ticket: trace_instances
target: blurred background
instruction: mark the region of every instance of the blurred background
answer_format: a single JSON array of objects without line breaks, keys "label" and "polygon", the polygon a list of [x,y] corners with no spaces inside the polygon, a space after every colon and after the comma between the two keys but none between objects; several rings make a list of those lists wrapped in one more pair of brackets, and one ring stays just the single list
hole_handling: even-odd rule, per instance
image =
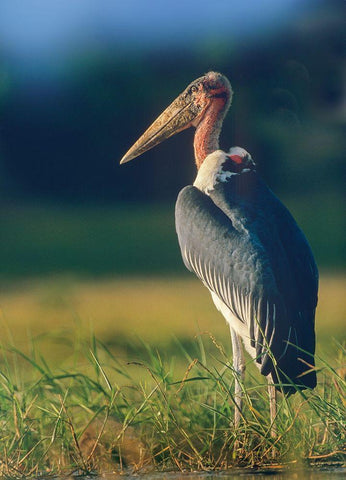
[{"label": "blurred background", "polygon": [[[225,121],[221,139],[223,150],[238,144],[250,151],[267,183],[288,206],[307,235],[321,270],[331,282],[341,277],[345,267],[344,178],[344,132],[346,108],[344,2],[312,0],[229,0],[170,2],[161,1],[67,0],[2,0],[0,4],[0,275],[3,314],[8,323],[22,331],[29,327],[35,334],[51,325],[70,325],[77,317],[101,324],[102,314],[107,317],[104,335],[130,319],[138,323],[132,330],[140,333],[149,318],[154,323],[173,314],[166,309],[156,310],[158,295],[171,305],[189,286],[198,288],[183,266],[174,231],[174,201],[180,189],[193,181],[195,170],[193,159],[193,130],[185,131],[134,161],[120,167],[119,160],[136,139],[166,106],[193,80],[209,70],[217,70],[229,77],[235,93],[232,107]],[[124,305],[139,298],[143,294],[143,304],[131,313]],[[338,309],[339,291],[333,283],[330,301]],[[192,325],[202,322],[203,311],[193,313]],[[173,315],[170,331],[179,314]],[[209,309],[209,303],[200,307],[204,312]],[[184,319],[180,331],[187,331]],[[94,306],[85,304],[94,297]],[[208,294],[200,286],[203,299]],[[144,308],[148,317],[142,321]]]}]

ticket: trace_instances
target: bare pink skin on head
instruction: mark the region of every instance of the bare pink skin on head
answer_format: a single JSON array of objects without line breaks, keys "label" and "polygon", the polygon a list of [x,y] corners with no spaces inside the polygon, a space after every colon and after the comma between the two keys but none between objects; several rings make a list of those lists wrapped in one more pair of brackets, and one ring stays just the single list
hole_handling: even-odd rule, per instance
[{"label": "bare pink skin on head", "polygon": [[229,81],[221,74],[214,72],[209,72],[203,79],[199,87],[201,102],[205,104],[201,113],[192,124],[196,129],[194,140],[195,161],[198,170],[206,157],[206,156],[219,148],[219,136],[221,131],[222,123],[230,105],[232,96],[232,90]]}]

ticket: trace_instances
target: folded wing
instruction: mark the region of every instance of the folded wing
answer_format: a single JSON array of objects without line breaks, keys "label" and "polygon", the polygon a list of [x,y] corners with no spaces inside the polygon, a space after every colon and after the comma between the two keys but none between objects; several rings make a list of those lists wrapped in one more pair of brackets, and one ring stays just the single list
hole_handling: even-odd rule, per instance
[{"label": "folded wing", "polygon": [[[302,387],[313,387],[316,382],[315,373],[311,372],[300,377],[308,369],[307,362],[312,366],[315,343],[313,319],[317,298],[317,272],[309,246],[290,214],[263,183],[255,183],[248,195],[227,183],[207,195],[193,186],[186,187],[180,192],[176,206],[176,228],[183,259],[187,268],[195,273],[206,286],[219,297],[237,319],[247,327],[249,338],[262,374],[272,374],[275,381],[289,385],[289,378]],[[283,222],[278,222],[279,217],[284,217]],[[263,205],[257,205],[260,197]]]}]

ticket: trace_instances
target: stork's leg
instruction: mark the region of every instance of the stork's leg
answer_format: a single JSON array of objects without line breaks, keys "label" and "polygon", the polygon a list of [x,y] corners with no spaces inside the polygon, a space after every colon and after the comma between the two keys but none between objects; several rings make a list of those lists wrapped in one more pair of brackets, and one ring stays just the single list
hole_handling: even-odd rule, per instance
[{"label": "stork's leg", "polygon": [[232,349],[233,353],[233,367],[237,375],[235,382],[235,404],[234,425],[236,430],[239,425],[241,416],[242,404],[242,388],[240,383],[244,381],[245,371],[245,365],[244,354],[241,341],[241,337],[231,328]]},{"label": "stork's leg", "polygon": [[275,388],[272,384],[272,379],[268,377],[268,390],[270,409],[270,415],[271,429],[270,431],[272,438],[276,438],[277,434],[277,432],[275,422],[276,417],[277,413],[277,393]]}]

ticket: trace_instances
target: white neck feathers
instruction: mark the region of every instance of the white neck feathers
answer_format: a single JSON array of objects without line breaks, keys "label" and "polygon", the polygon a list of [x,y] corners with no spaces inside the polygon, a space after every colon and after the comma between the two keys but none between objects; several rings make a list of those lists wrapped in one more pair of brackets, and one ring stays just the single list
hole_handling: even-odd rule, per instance
[{"label": "white neck feathers", "polygon": [[[240,147],[232,147],[227,154],[221,150],[217,150],[207,156],[204,160],[199,169],[193,185],[200,190],[208,195],[215,187],[219,183],[227,183],[232,176],[248,172],[250,170],[246,165],[248,159],[253,163],[250,154],[244,149]],[[238,168],[234,171],[226,168],[225,163],[233,157],[238,164]]]}]

